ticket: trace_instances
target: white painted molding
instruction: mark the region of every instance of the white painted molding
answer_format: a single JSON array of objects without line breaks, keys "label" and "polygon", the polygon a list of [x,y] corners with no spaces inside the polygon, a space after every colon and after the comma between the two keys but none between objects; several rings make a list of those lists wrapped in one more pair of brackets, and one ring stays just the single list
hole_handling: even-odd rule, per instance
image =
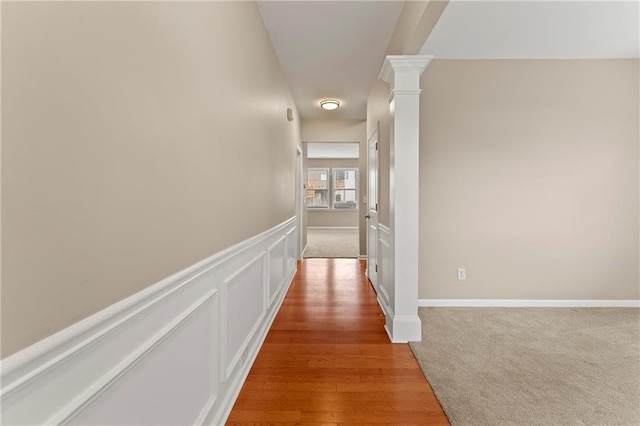
[{"label": "white painted molding", "polygon": [[388,55],[385,59],[378,78],[390,84],[393,82],[396,72],[404,70],[415,70],[421,74],[433,58],[433,55]]},{"label": "white painted molding", "polygon": [[368,258],[368,256],[366,255],[359,255],[358,258],[360,260],[367,260]]},{"label": "white painted molding", "polygon": [[[286,250],[287,241],[295,239],[299,232],[294,217],[277,226],[214,255],[7,358],[0,363],[0,400],[3,424],[54,424],[67,423],[124,425],[129,424],[223,424],[229,413],[292,280],[296,269],[295,250]],[[282,262],[278,264],[278,288],[271,307],[267,307],[268,248],[283,241]],[[241,312],[248,320],[228,323],[224,315],[229,303],[234,312]],[[234,336],[233,346],[228,347],[224,336]],[[250,307],[251,312],[241,310]]]},{"label": "white painted molding", "polygon": [[[100,395],[124,377],[129,370],[133,368],[147,356],[171,334],[173,333],[196,313],[201,309],[215,296],[218,291],[214,289],[209,292],[168,325],[164,327],[154,336],[145,342],[112,370],[98,381],[88,388],[73,401],[45,422],[45,424],[65,424],[70,422],[83,410],[97,401]],[[214,394],[209,397],[209,401],[215,402],[218,396]]]},{"label": "white painted molding", "polygon": [[433,57],[424,55],[412,55],[408,56],[386,56],[379,77],[390,84],[389,110],[391,119],[390,150],[389,226],[391,237],[391,262],[387,267],[391,272],[392,278],[382,285],[387,288],[390,298],[390,303],[395,313],[394,318],[386,318],[386,326],[392,337],[392,342],[411,341],[421,341],[420,319],[417,314],[418,281],[419,219],[419,159],[420,134],[419,130],[420,114],[420,77]]},{"label": "white painted molding", "polygon": [[379,230],[386,234],[390,236],[391,232],[390,228],[384,224],[378,223],[378,226]]},{"label": "white painted molding", "polygon": [[[2,383],[6,384],[8,380],[12,381],[14,373],[20,375],[21,368],[42,357],[53,358],[53,354],[58,354],[69,348],[74,343],[94,333],[94,327],[107,325],[115,321],[116,314],[130,312],[143,305],[154,296],[160,293],[177,282],[191,278],[208,270],[237,255],[248,247],[256,245],[276,232],[296,222],[294,217],[273,228],[215,254],[166,278],[127,298],[122,300],[87,318],[7,358],[2,361]],[[2,386],[2,391],[5,391],[6,386]]]},{"label": "white painted molding", "polygon": [[320,212],[325,213],[353,213],[357,214],[360,210],[359,206],[356,208],[321,208],[307,207],[307,212],[310,213],[316,213]]},{"label": "white painted molding", "polygon": [[[278,295],[278,292],[282,284],[285,277],[285,271],[284,273],[285,264],[278,266],[278,258],[273,254],[277,249],[282,248],[282,252],[280,254],[286,264],[286,246],[285,248],[286,240],[286,235],[281,237],[270,246],[267,249],[267,260],[269,273],[267,275],[267,306],[271,306]],[[271,262],[275,257],[275,263]],[[270,268],[273,264],[276,268]],[[278,270],[282,265],[282,271]]]},{"label": "white painted molding", "polygon": [[376,288],[378,292],[378,300],[385,313],[386,318],[388,323],[394,317],[394,310],[391,305],[391,298],[390,294],[393,290],[393,252],[391,234],[389,228],[383,224],[378,223],[378,230],[377,252],[378,256],[378,267]]},{"label": "white painted molding", "polygon": [[356,226],[354,227],[347,226],[343,227],[337,226],[308,226],[307,229],[310,230],[357,230],[360,228]]},{"label": "white painted molding", "polygon": [[222,402],[217,410],[210,410],[205,417],[204,425],[220,425],[225,423],[230,413],[254,362],[257,357],[275,317],[281,306],[287,291],[292,282],[296,272],[295,269],[290,272],[287,280],[287,284],[281,293],[281,297],[277,298],[274,305],[269,309],[269,313],[264,325],[261,330],[254,345],[254,349],[249,354],[248,359],[242,368],[229,385],[230,391],[226,393]]},{"label": "white painted molding", "polygon": [[[257,256],[248,262],[236,271],[232,272],[230,276],[223,281],[222,328],[222,342],[221,344],[223,365],[227,365],[224,371],[223,381],[227,382],[239,362],[243,353],[248,347],[252,338],[258,329],[266,314],[266,309],[267,287],[265,281],[266,257],[265,253],[261,253]],[[257,318],[251,327],[251,331],[245,334],[245,338],[231,359],[227,360],[226,352],[229,329],[233,326],[227,322],[226,317],[228,314],[227,310],[228,300],[228,288],[237,283],[242,283],[241,277],[251,268],[260,262],[262,281],[260,284],[263,292],[260,305],[261,309],[257,314]],[[245,310],[243,317],[249,314]],[[254,284],[250,280],[248,284]]]},{"label": "white painted molding", "polygon": [[640,308],[640,300],[599,300],[593,299],[560,300],[550,299],[546,300],[542,299],[418,299],[418,306],[423,307],[585,307],[618,308],[622,307],[629,308]]},{"label": "white painted molding", "polygon": [[392,334],[392,343],[407,343],[411,341],[420,341],[420,339],[416,340],[416,336],[421,334],[421,321],[416,312],[416,315],[396,315],[393,317]]}]

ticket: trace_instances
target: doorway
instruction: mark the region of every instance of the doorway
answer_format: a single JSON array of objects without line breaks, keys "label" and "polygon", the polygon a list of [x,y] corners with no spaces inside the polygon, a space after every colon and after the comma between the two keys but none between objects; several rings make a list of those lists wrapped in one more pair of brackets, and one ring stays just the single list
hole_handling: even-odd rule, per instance
[{"label": "doorway", "polygon": [[377,274],[378,270],[377,261],[378,229],[378,169],[379,159],[378,130],[376,130],[368,141],[368,188],[367,192],[368,196],[367,213],[366,217],[367,221],[367,275],[377,292],[378,288],[378,283]]},{"label": "doorway", "polygon": [[314,143],[306,143],[306,176],[307,246],[303,257],[342,258],[360,258],[360,239],[359,218],[361,209],[360,164],[359,143],[332,142]]}]

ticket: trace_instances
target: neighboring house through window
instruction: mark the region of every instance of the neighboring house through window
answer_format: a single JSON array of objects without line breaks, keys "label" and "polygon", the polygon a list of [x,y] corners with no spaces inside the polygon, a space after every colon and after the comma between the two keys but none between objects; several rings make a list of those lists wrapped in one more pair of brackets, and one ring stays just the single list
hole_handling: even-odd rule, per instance
[{"label": "neighboring house through window", "polygon": [[308,168],[307,193],[307,208],[320,208],[329,209],[329,204],[328,192],[329,190],[329,168]]},{"label": "neighboring house through window", "polygon": [[351,169],[333,168],[333,208],[340,209],[353,209],[357,208],[356,180],[357,176],[357,170]]},{"label": "neighboring house through window", "polygon": [[308,168],[307,191],[307,207],[313,209],[358,209],[357,180],[357,169],[353,168]]}]

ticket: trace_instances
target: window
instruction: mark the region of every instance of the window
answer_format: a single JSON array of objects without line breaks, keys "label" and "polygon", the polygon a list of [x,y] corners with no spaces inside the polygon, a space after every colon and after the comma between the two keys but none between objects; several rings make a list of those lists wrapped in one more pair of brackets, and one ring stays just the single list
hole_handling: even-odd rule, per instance
[{"label": "window", "polygon": [[353,209],[357,208],[356,181],[357,173],[357,169],[333,169],[333,208],[338,209]]},{"label": "window", "polygon": [[307,207],[312,208],[329,208],[329,200],[328,196],[329,188],[329,169],[323,168],[308,168],[307,193]]},{"label": "window", "polygon": [[339,168],[330,169],[328,168],[309,168],[307,182],[307,207],[313,209],[358,209],[357,196],[357,169]]}]

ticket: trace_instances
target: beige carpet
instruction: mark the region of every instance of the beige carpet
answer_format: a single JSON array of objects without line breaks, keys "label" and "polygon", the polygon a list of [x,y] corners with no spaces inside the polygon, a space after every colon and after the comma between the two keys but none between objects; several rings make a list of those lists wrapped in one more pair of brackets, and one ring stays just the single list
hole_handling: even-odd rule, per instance
[{"label": "beige carpet", "polygon": [[359,254],[359,233],[358,229],[307,229],[307,248],[304,254],[305,258],[311,257],[332,258],[357,258]]},{"label": "beige carpet", "polygon": [[411,347],[451,422],[458,425],[640,425],[640,308],[420,308],[419,312],[422,322],[422,342],[411,343]]}]

